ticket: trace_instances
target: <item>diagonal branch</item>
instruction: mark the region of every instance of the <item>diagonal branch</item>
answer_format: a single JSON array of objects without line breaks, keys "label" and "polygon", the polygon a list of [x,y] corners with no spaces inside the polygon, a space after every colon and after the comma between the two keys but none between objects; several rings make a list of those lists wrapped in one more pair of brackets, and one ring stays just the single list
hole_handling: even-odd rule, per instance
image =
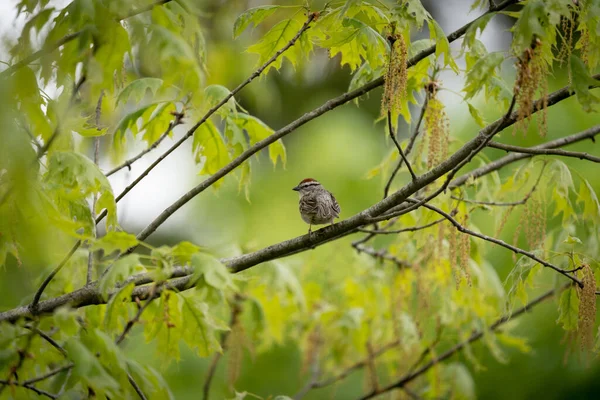
[{"label": "diagonal branch", "polygon": [[[352,218],[319,230],[313,233],[312,241],[305,235],[270,246],[257,252],[222,260],[233,272],[238,272],[263,262],[277,258],[305,251],[315,245],[320,245],[356,232],[360,226],[369,223],[369,218],[358,215]],[[77,308],[90,305],[105,304],[106,300],[97,288],[97,284],[91,285],[60,296],[39,302],[37,313],[41,314],[50,313],[61,306],[70,305]],[[486,175],[516,161],[532,157],[528,154],[511,154],[489,164],[462,175],[451,182],[450,188],[455,188],[464,185],[468,180]],[[537,146],[537,148],[555,148],[594,138],[600,134],[600,125],[590,129]],[[123,284],[134,282],[136,286],[133,295],[142,299],[147,298],[150,292],[149,286],[139,286],[153,282],[148,273],[135,275],[127,279]],[[173,271],[169,285],[179,290],[184,290],[190,287],[192,270],[185,268],[178,268]],[[34,314],[29,306],[21,306],[0,313],[0,321],[7,321],[14,322],[20,318],[31,318]],[[356,218],[364,218],[365,223],[355,222]],[[404,208],[405,204],[393,207],[393,209]],[[390,200],[386,200],[390,204],[395,204]],[[358,240],[357,244],[365,243]],[[414,187],[412,181],[409,186]],[[382,220],[392,218],[388,216]]]},{"label": "diagonal branch", "polygon": [[[437,207],[427,204],[423,204],[423,207],[427,208],[441,215],[449,221],[455,228],[461,232],[480,239],[493,243],[519,254],[523,255],[531,259],[544,266],[552,269],[563,275],[579,285],[582,289],[583,283],[579,279],[569,273],[571,271],[564,270],[538,257],[533,253],[509,244],[501,240],[484,234],[478,233],[467,228],[462,225],[453,217]],[[411,202],[418,202],[415,200],[407,199]]]},{"label": "diagonal branch", "polygon": [[[0,79],[11,75],[19,69],[35,61],[43,56],[80,37],[86,30],[81,30],[67,35],[53,43],[45,45],[39,50],[26,57],[20,61],[12,65],[0,73]],[[152,10],[155,6],[159,6],[167,3],[173,0],[160,0],[135,10],[130,11],[122,17],[118,19],[119,21],[128,18],[135,16],[144,12]]]},{"label": "diagonal branch", "polygon": [[595,163],[600,163],[600,157],[597,157],[584,152],[578,152],[568,151],[560,149],[545,149],[532,147],[530,148],[515,146],[491,141],[488,145],[488,147],[504,150],[508,152],[521,153],[525,154],[538,155],[556,155],[568,157],[578,158],[578,159],[591,161]]},{"label": "diagonal branch", "polygon": [[383,388],[376,392],[375,391],[363,396],[358,400],[365,400],[373,398],[381,394],[403,387],[425,373],[440,362],[444,361],[462,350],[467,345],[480,339],[484,336],[485,331],[495,331],[510,320],[522,315],[541,303],[568,288],[572,284],[568,283],[560,288],[547,291],[524,306],[511,313],[505,315],[492,324],[483,331],[482,330],[475,332],[466,340],[457,344],[456,345],[429,362],[417,370],[405,376],[399,380]]},{"label": "diagonal branch", "polygon": [[[323,105],[304,115],[300,118],[275,132],[270,136],[258,142],[245,151],[213,175],[188,192],[166,209],[137,236],[142,241],[150,235],[175,212],[197,195],[228,174],[257,152],[285,136],[306,123],[333,109],[350,101],[382,85],[384,77],[380,77],[351,92],[349,92],[328,101]],[[481,16],[448,35],[447,38],[450,43],[464,35],[470,26],[476,21],[486,15],[503,9],[518,2],[518,0],[506,0]],[[436,49],[436,44],[430,47],[421,51],[407,62],[407,68],[414,66],[421,60],[434,53]]]},{"label": "diagonal branch", "polygon": [[305,31],[310,28],[310,24],[316,17],[316,13],[309,13],[307,20],[292,39],[283,47],[279,50],[268,60],[249,76],[245,81],[240,84],[219,102],[208,111],[201,119],[188,130],[186,134],[170,147],[167,151],[162,154],[116,197],[116,201],[120,200],[128,193],[146,176],[159,164],[182,144],[193,135],[196,130],[203,124],[218,110],[246,86],[256,78],[285,51],[292,47]]},{"label": "diagonal branch", "polygon": [[[322,105],[252,146],[213,175],[188,192],[167,208],[144,229],[137,236],[139,240],[143,240],[149,236],[176,211],[197,195],[228,174],[253,155],[311,120],[376,88],[383,84],[383,76],[351,92],[346,93],[328,101]],[[213,113],[239,90],[249,83],[265,69],[279,55],[293,44],[292,41],[279,51],[250,77],[230,93],[227,97],[211,110],[179,141],[162,155],[127,188],[118,196],[117,201],[125,195],[136,184],[188,137]],[[62,268],[82,242],[78,241],[65,258],[50,274],[44,281],[36,293],[31,304],[31,309],[33,313],[37,312],[37,305],[44,290],[51,280]],[[486,15],[503,9],[518,2],[518,0],[506,0],[490,10],[447,36],[448,41],[452,42],[464,35],[470,26],[475,22]],[[436,51],[436,44],[421,51],[407,62],[407,69],[413,66]],[[316,17],[312,12],[302,29],[308,29],[308,24]],[[106,214],[104,211],[96,220],[98,224]],[[294,37],[293,42],[298,39],[302,32],[300,32]],[[359,222],[354,228],[364,224]],[[323,239],[329,240],[337,235]]]},{"label": "diagonal branch", "polygon": [[[422,123],[427,107],[429,100],[429,96],[427,90],[425,96],[425,97],[419,116],[417,123],[411,136],[408,144],[406,148],[406,156],[410,155],[417,137],[420,132],[420,127]],[[384,198],[388,196],[392,183],[396,175],[399,171],[401,167],[404,160],[401,158],[398,163],[387,182],[384,191]]]},{"label": "diagonal branch", "polygon": [[[131,169],[131,165],[145,155],[157,148],[160,144],[173,130],[177,126],[181,124],[184,114],[176,112],[172,114],[175,116],[174,120],[169,123],[169,125],[165,131],[152,145],[145,149],[135,156],[127,160],[118,166],[112,169],[105,174],[107,178],[108,177],[119,171],[124,168]],[[104,218],[103,214],[100,219]]]},{"label": "diagonal branch", "polygon": [[389,134],[397,149],[402,159],[406,165],[413,180],[417,178],[412,168],[401,147],[396,137],[396,134],[393,128],[392,121],[391,111],[388,110],[387,114],[388,126]]}]

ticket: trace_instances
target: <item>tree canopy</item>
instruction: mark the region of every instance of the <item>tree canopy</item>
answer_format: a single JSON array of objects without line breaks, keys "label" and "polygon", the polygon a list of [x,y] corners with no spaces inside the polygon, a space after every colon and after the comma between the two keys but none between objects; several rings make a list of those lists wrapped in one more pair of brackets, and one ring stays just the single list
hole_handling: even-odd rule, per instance
[{"label": "tree canopy", "polygon": [[[535,359],[536,338],[558,325],[564,337],[551,339],[552,358],[593,369],[600,346],[597,316],[600,205],[598,96],[600,53],[600,0],[472,0],[468,23],[454,31],[445,30],[434,5],[416,0],[314,1],[254,6],[254,2],[205,2],[189,0],[21,0],[14,3],[22,23],[17,40],[7,42],[0,73],[0,398],[198,398],[296,398],[470,398],[487,395],[481,371],[512,359]],[[339,221],[308,234],[297,210],[297,197],[290,189],[309,175],[336,195],[343,211]],[[161,171],[172,177],[188,176],[182,194],[158,187],[162,198],[139,197],[140,182],[153,184],[163,164],[178,156],[190,161],[185,170]],[[139,200],[152,204],[167,201],[157,214],[126,224],[124,203],[138,191]],[[499,50],[492,51],[482,36],[491,31],[510,33]],[[185,215],[175,230],[164,228],[174,215]],[[547,319],[534,316],[545,302]],[[521,320],[538,321],[524,329]]]}]

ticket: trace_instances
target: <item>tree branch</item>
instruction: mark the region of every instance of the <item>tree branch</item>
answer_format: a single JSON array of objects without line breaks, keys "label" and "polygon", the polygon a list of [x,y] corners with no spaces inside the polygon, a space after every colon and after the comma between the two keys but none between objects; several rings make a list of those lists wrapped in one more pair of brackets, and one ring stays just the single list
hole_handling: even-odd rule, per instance
[{"label": "tree branch", "polygon": [[391,262],[395,264],[400,268],[410,268],[413,266],[409,262],[402,260],[398,259],[398,258],[388,254],[387,250],[383,249],[378,251],[371,247],[365,246],[361,244],[352,244],[352,246],[358,251],[369,255],[377,259],[382,260],[386,260]]},{"label": "tree branch", "polygon": [[373,234],[395,234],[407,232],[413,232],[421,230],[426,229],[439,223],[446,220],[445,218],[441,218],[430,223],[424,225],[405,228],[397,230],[372,230],[361,228],[357,229],[362,232]]},{"label": "tree branch", "polygon": [[[376,392],[375,391],[363,396],[358,400],[365,400],[373,398],[379,395],[404,386],[425,373],[431,368],[441,362],[446,360],[456,353],[460,352],[467,345],[480,339],[484,336],[484,331],[476,331],[466,340],[459,343],[414,372],[407,375],[395,382],[383,388]],[[523,314],[532,308],[566,289],[572,284],[568,283],[560,288],[550,290],[541,295],[524,306],[511,313],[505,315],[485,329],[487,331],[494,331],[507,322]]]},{"label": "tree branch", "polygon": [[[300,118],[275,132],[270,136],[258,142],[249,148],[213,175],[185,194],[166,209],[138,235],[138,239],[143,240],[150,235],[175,212],[197,195],[228,174],[257,152],[285,136],[306,123],[333,109],[350,101],[382,85],[384,77],[380,77],[351,92],[349,92],[328,101],[321,106],[308,113],[305,114]],[[464,35],[467,30],[475,21],[491,12],[496,12],[518,2],[518,0],[506,0],[481,16],[448,35],[447,38],[449,42],[453,41]],[[407,68],[410,68],[426,57],[434,53],[436,49],[436,44],[430,47],[421,51],[407,62]]]},{"label": "tree branch", "polygon": [[[499,239],[475,232],[463,226],[454,218],[442,210],[429,204],[423,204],[423,207],[427,208],[441,215],[454,225],[456,229],[471,236],[496,244],[514,252],[525,256],[544,266],[552,269],[563,275],[579,285],[579,287],[583,287],[582,281],[569,273],[569,271],[562,269],[536,256],[535,254],[509,244]],[[408,199],[408,201],[415,202],[419,202],[415,200]]]},{"label": "tree branch", "polygon": [[406,165],[413,180],[417,178],[413,170],[400,145],[397,140],[395,131],[393,129],[391,117],[391,111],[388,110],[387,114],[388,126],[389,134],[397,149],[402,159]]},{"label": "tree branch", "polygon": [[[468,180],[477,178],[498,170],[507,165],[520,160],[533,157],[533,154],[511,154],[501,158],[486,165],[469,172],[453,180],[449,185],[449,189],[451,189],[464,185]],[[587,139],[595,141],[594,137],[600,134],[600,125],[596,125],[596,126],[575,134],[557,139],[537,146],[532,147],[532,149],[552,149],[565,146],[571,144]],[[600,79],[600,74],[596,76]]]},{"label": "tree branch", "polygon": [[[406,148],[406,157],[409,156],[413,148],[415,142],[420,132],[420,127],[422,123],[426,109],[428,104],[429,98],[428,92],[426,91],[425,97],[419,116],[418,121],[412,134],[409,140],[409,142]],[[404,160],[401,158],[398,163],[387,182],[384,189],[384,199],[388,196],[391,185],[396,175],[400,169]]]},{"label": "tree branch", "polygon": [[488,147],[504,150],[508,152],[522,153],[526,154],[537,155],[556,155],[577,158],[582,160],[586,160],[591,161],[595,163],[600,163],[600,157],[592,156],[587,153],[568,151],[560,149],[543,149],[534,147],[530,148],[515,146],[491,141],[488,145]]},{"label": "tree branch", "polygon": [[[461,154],[465,154],[467,150],[461,148],[456,154],[432,170],[419,177],[416,182],[411,182],[391,196],[356,215],[348,219],[315,231],[310,238],[305,235],[266,247],[256,252],[221,260],[229,267],[232,272],[238,272],[267,261],[297,253],[328,242],[358,231],[361,226],[372,222],[374,218],[369,216],[380,214],[393,207],[395,209],[407,206],[403,204],[398,206],[404,199],[445,173]],[[75,307],[107,303],[93,283],[89,286],[45,301],[39,302],[38,313],[51,313],[57,308],[68,304]],[[513,162],[533,156],[528,154],[511,154],[489,164],[469,172],[451,181],[449,187],[454,188],[463,185],[470,179],[483,176]],[[600,125],[575,134],[552,141],[535,147],[540,148],[555,148],[588,139],[593,138],[600,133]],[[0,312],[0,321],[9,321],[13,322],[22,317],[30,318],[34,314],[27,305]],[[186,290],[190,283],[190,271],[183,268],[179,268],[174,271],[173,280],[169,280],[169,285],[179,290]],[[135,282],[137,286],[152,282],[148,274],[139,274],[127,279],[124,284]],[[141,286],[134,289],[134,296],[144,299],[148,296],[149,288]],[[566,91],[562,89],[554,93],[561,93],[563,99],[569,97],[562,95]],[[471,146],[470,142],[477,141],[478,136],[464,146]],[[380,220],[391,219],[388,215]]]},{"label": "tree branch", "polygon": [[[106,173],[106,177],[110,176],[122,169],[125,168],[131,169],[131,165],[138,160],[148,153],[157,148],[160,144],[173,130],[177,126],[181,124],[185,113],[180,113],[174,112],[175,119],[171,122],[166,130],[152,145],[145,149],[135,156],[127,160],[120,165],[112,169]],[[105,215],[100,215],[99,220],[103,219]],[[105,210],[103,214],[106,212]]]}]

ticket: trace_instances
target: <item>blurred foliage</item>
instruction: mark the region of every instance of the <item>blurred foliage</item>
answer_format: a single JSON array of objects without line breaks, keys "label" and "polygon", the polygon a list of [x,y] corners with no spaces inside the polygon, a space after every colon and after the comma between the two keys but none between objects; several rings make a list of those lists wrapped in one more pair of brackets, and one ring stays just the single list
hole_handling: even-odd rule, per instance
[{"label": "blurred foliage", "polygon": [[[477,18],[490,2],[472,1],[473,22],[465,31],[461,47],[452,45],[441,26],[419,0],[257,3],[246,1],[22,0],[15,6],[25,22],[0,71],[0,306],[3,311],[30,304],[41,283],[58,264],[58,273],[42,293],[41,301],[95,287],[99,294],[86,307],[60,307],[49,314],[0,322],[0,398],[37,398],[32,386],[59,398],[138,398],[133,381],[148,398],[198,398],[214,364],[212,398],[288,398],[308,384],[343,375],[331,385],[309,391],[305,398],[353,399],[378,390],[432,361],[407,387],[381,397],[474,398],[588,397],[599,385],[591,378],[597,371],[598,335],[595,292],[599,275],[600,180],[593,162],[555,156],[536,156],[479,177],[434,198],[431,203],[476,233],[497,237],[569,272],[585,285],[563,289],[567,279],[537,262],[461,232],[433,210],[422,207],[380,225],[378,229],[428,228],[374,237],[362,248],[345,237],[308,252],[275,260],[233,276],[224,260],[305,233],[290,188],[307,175],[317,178],[336,195],[346,219],[381,200],[383,188],[401,158],[379,119],[389,113],[405,151],[412,133],[420,130],[409,158],[418,176],[443,162],[507,109],[515,93],[519,122],[496,138],[529,147],[599,125],[597,81],[600,41],[600,3],[596,0],[530,0]],[[107,171],[132,156],[139,142],[158,153],[187,130],[195,169],[190,182],[214,176],[281,127],[336,95],[357,89],[385,75],[384,95],[378,90],[350,105],[320,117],[246,161],[193,201],[182,230],[160,233],[146,241],[118,222],[118,196]],[[510,22],[512,39],[501,51],[489,52],[480,36],[502,14]],[[498,329],[492,324],[555,287],[555,300],[523,317],[520,312]],[[256,70],[283,49],[252,84],[228,100],[200,125],[195,124]],[[473,170],[505,155],[498,149],[485,149],[464,170]],[[551,107],[544,102],[550,92],[567,84],[574,97]],[[439,362],[437,357],[481,331],[481,342],[465,343],[460,354]],[[404,166],[391,184],[392,193],[411,180]],[[458,74],[463,91],[451,93],[443,79]],[[600,154],[589,142],[574,144],[569,150]],[[171,275],[184,274],[192,283],[179,291]],[[436,51],[412,65],[406,63],[434,43]],[[425,196],[440,187],[443,177],[422,191]],[[149,299],[135,298],[140,287],[148,289]],[[532,115],[530,108],[539,97],[542,110]],[[444,97],[449,93],[460,106],[452,109]],[[344,375],[347,368],[360,362],[360,367]],[[86,288],[89,266],[93,282]]]}]

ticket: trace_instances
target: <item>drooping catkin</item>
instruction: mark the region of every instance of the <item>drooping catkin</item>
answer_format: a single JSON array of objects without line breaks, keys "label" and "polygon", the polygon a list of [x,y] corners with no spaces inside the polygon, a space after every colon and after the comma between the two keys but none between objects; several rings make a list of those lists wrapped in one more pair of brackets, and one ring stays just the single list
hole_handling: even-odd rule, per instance
[{"label": "drooping catkin", "polygon": [[583,287],[578,290],[580,301],[578,320],[578,329],[581,346],[582,351],[591,351],[594,345],[594,330],[596,314],[596,297],[595,293],[596,289],[596,284],[594,274],[592,268],[587,264],[582,269],[583,275],[582,279]]},{"label": "drooping catkin", "polygon": [[516,206],[512,205],[507,208],[507,210],[503,213],[502,218],[499,223],[495,233],[495,237],[499,237],[499,236],[507,222],[510,215],[515,208],[515,207]]},{"label": "drooping catkin", "polygon": [[389,111],[394,115],[398,114],[402,107],[402,102],[406,100],[407,77],[407,46],[403,35],[395,35],[388,38],[391,45],[384,81],[384,91],[382,99],[382,116]]},{"label": "drooping catkin", "polygon": [[524,214],[525,214],[525,234],[530,250],[534,250],[544,245],[546,230],[545,205],[541,192],[536,192],[527,201]]},{"label": "drooping catkin", "polygon": [[449,262],[453,272],[455,278],[456,288],[458,290],[460,285],[461,277],[456,261],[457,259],[457,254],[456,250],[457,248],[458,230],[454,226],[450,229],[449,236]]},{"label": "drooping catkin", "polygon": [[227,342],[226,347],[228,351],[227,376],[227,382],[230,387],[232,387],[240,376],[242,363],[243,363],[244,347],[246,340],[245,331],[243,325],[237,320],[236,323],[230,328],[231,330],[227,338]]},{"label": "drooping catkin", "polygon": [[444,108],[443,104],[433,93],[430,98],[424,117],[424,122],[428,144],[427,167],[431,168],[443,160],[447,155],[449,139],[449,120]]},{"label": "drooping catkin", "polygon": [[515,96],[517,96],[518,118],[515,126],[515,130],[520,130],[525,134],[528,130],[537,92],[542,97],[540,115],[538,118],[538,129],[541,137],[545,137],[547,130],[547,106],[548,88],[547,83],[548,67],[542,55],[542,42],[538,39],[534,39],[532,46],[524,51],[517,64],[517,77],[515,87]]},{"label": "drooping catkin", "polygon": [[[470,237],[467,233],[462,233],[460,236],[459,250],[460,250],[459,256],[460,260],[460,268],[466,279],[469,286],[471,286],[471,277],[469,271],[469,263],[471,246]],[[466,212],[462,218],[461,225],[466,228],[468,222],[469,216]]]}]

